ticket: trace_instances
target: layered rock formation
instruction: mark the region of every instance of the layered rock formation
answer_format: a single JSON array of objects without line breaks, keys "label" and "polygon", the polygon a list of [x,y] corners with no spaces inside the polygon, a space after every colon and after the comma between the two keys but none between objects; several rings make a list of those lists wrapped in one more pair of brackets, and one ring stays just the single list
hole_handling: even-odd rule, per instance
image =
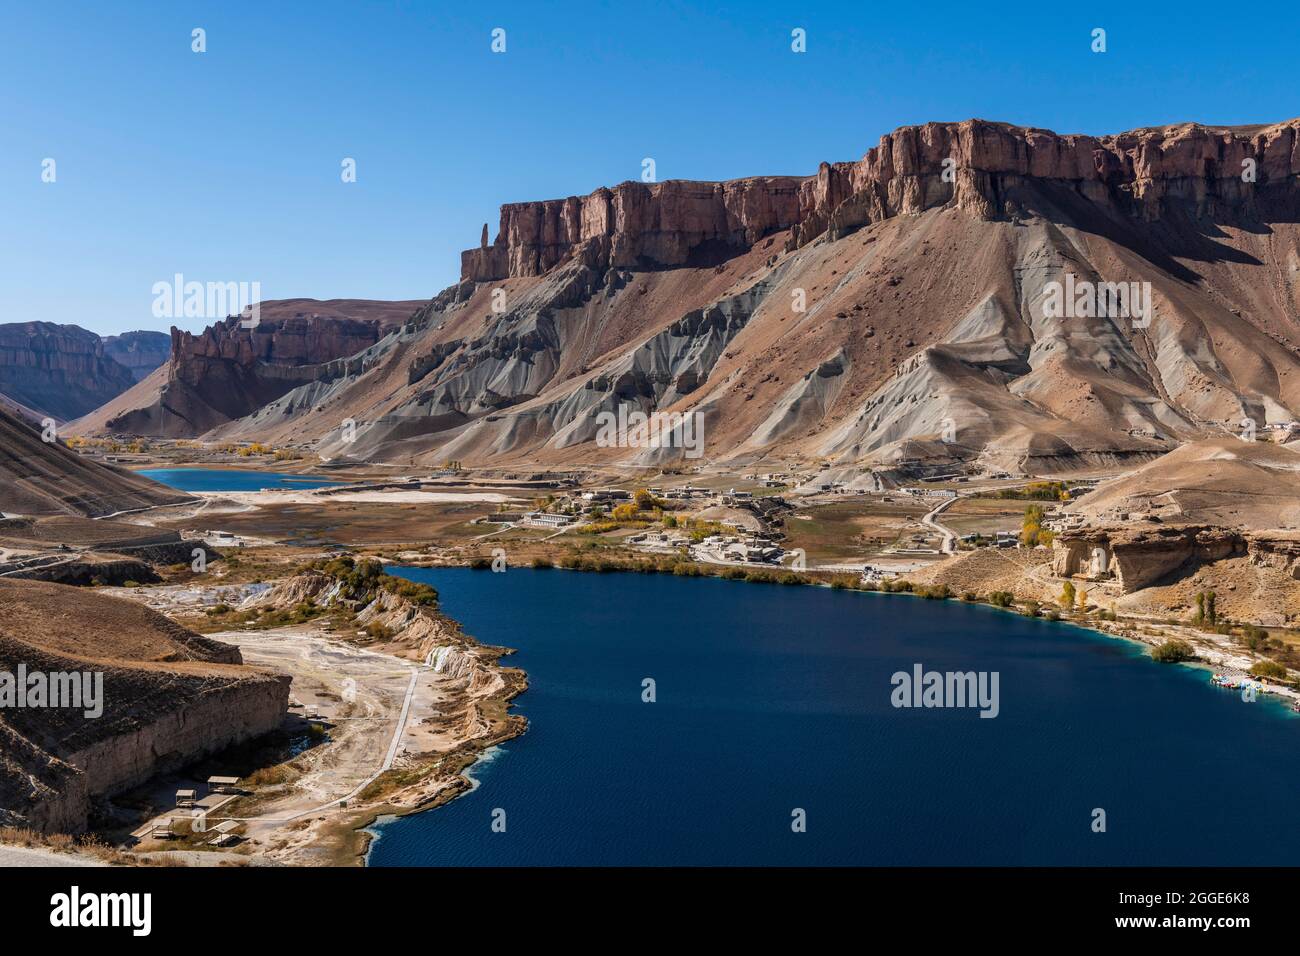
[{"label": "layered rock formation", "polygon": [[1057,535],[1053,542],[1053,572],[1061,577],[1079,576],[1089,580],[1115,579],[1123,593],[1140,590],[1181,571],[1192,570],[1201,565],[1246,553],[1246,538],[1240,532],[1218,527],[1191,525],[1187,526],[1123,527],[1105,527],[1065,531]]},{"label": "layered rock formation", "polygon": [[504,650],[481,645],[465,636],[461,625],[427,604],[417,604],[403,595],[378,587],[355,594],[334,576],[318,571],[307,571],[284,580],[246,600],[240,608],[267,608],[290,609],[307,600],[320,607],[343,607],[353,613],[359,628],[374,628],[383,636],[367,647],[429,665],[451,692],[441,715],[473,724],[478,730],[466,735],[472,737],[486,732],[490,722],[478,712],[483,700],[506,692],[509,685],[522,680],[522,674],[504,672],[497,660]]},{"label": "layered rock formation", "polygon": [[679,266],[689,264],[694,253],[712,244],[717,255],[748,248],[767,234],[793,226],[800,218],[800,180],[792,177],[762,177],[717,183],[678,181],[651,184],[626,182],[612,188],[602,188],[585,197],[503,205],[501,210],[499,231],[495,243],[462,253],[462,281],[476,282],[538,276],[572,256],[601,271],[611,267]]},{"label": "layered rock formation", "polygon": [[486,655],[478,644],[466,638],[459,624],[432,607],[418,605],[398,594],[379,589],[353,597],[347,596],[347,590],[339,579],[318,571],[307,571],[281,581],[246,600],[240,608],[269,608],[290,609],[307,600],[320,607],[345,606],[356,612],[356,623],[362,628],[377,624],[387,636],[383,642],[383,651],[434,665],[435,672],[456,679],[465,679],[474,689],[497,673],[491,654]]},{"label": "layered rock formation", "polygon": [[178,532],[118,521],[56,516],[40,518],[0,518],[0,547],[9,552],[0,562],[0,577],[83,585],[92,583],[119,584],[129,581],[144,583],[160,580],[155,567],[192,563],[198,549],[208,563],[219,561],[224,556],[201,539],[184,539]]},{"label": "layered rock formation", "polygon": [[[897,129],[858,162],[824,165],[816,176],[752,178],[721,183],[626,183],[581,197],[504,206],[496,238],[464,253],[462,280],[372,345],[343,360],[259,377],[289,388],[241,418],[221,421],[268,392],[250,387],[232,407],[213,411],[147,382],[83,424],[92,429],[303,443],[323,455],[418,463],[457,459],[468,463],[557,467],[648,466],[686,457],[682,447],[646,450],[597,441],[596,416],[621,409],[699,417],[707,460],[747,466],[762,460],[829,462],[840,478],[875,483],[912,474],[1013,470],[1040,473],[1142,465],[1189,441],[1237,430],[1244,419],[1261,431],[1300,417],[1300,189],[1297,185],[1297,122],[1231,129],[1184,124],[1101,137],[1073,136],[974,120]],[[1120,283],[1142,296],[1142,316],[1108,302],[1063,313],[1049,307],[1055,288],[1110,288]]]},{"label": "layered rock formation", "polygon": [[195,334],[172,327],[168,362],[125,394],[74,424],[79,433],[99,432],[171,437],[196,435],[253,412],[301,385],[328,380],[344,372],[338,361],[362,352],[376,344],[399,314],[406,318],[419,303],[334,300],[327,302],[298,299],[261,303],[257,325],[233,315]]},{"label": "layered rock formation", "polygon": [[277,729],[287,711],[290,678],[244,666],[237,648],[199,636],[139,604],[54,584],[0,580],[0,672],[55,674],[102,674],[101,713],[87,714],[86,706],[8,707],[0,711],[0,738],[5,744],[0,762],[0,819],[47,832],[76,832],[85,829],[92,799],[121,792],[222,749]]},{"label": "layered rock formation", "polygon": [[896,215],[913,215],[936,206],[951,205],[984,220],[1023,215],[1037,204],[1036,190],[1047,184],[1128,215],[1157,219],[1172,208],[1198,216],[1228,215],[1234,218],[1279,210],[1258,207],[1260,198],[1294,208],[1290,179],[1300,173],[1299,123],[1225,128],[1188,123],[1099,137],[1073,135],[971,119],[960,123],[934,123],[897,129],[856,163],[823,164],[816,177],[804,183],[800,193],[800,220],[793,234],[800,245],[828,231],[834,236]]},{"label": "layered rock formation", "polygon": [[111,357],[98,335],[75,326],[38,322],[0,324],[0,394],[40,415],[66,422],[90,411],[129,389],[135,381],[130,371]]},{"label": "layered rock formation", "polygon": [[1288,530],[1273,530],[1253,533],[1249,537],[1249,552],[1252,564],[1258,567],[1266,567],[1281,571],[1293,579],[1300,580],[1300,531]]},{"label": "layered rock formation", "polygon": [[1157,526],[1128,525],[1068,530],[1058,534],[1053,541],[1053,572],[1062,578],[1075,577],[1096,581],[1114,580],[1122,593],[1129,593],[1194,572],[1202,566],[1230,558],[1246,556],[1252,566],[1279,570],[1293,578],[1300,579],[1300,532],[1292,530],[1270,530],[1250,531],[1205,525]]},{"label": "layered rock formation", "polygon": [[102,338],[105,354],[129,370],[135,382],[142,380],[168,360],[171,349],[171,339],[166,333],[151,331],[134,331]]},{"label": "layered rock formation", "polygon": [[[864,225],[947,205],[984,219],[1010,218],[1032,209],[1036,196],[1025,187],[1052,184],[1092,202],[1146,218],[1159,218],[1168,200],[1191,202],[1195,215],[1253,214],[1261,193],[1287,186],[1300,171],[1300,123],[1226,128],[1188,124],[1136,130],[1111,136],[1058,135],[1053,131],[975,120],[903,127],[887,135],[858,162],[824,163],[813,177],[760,177],[716,183],[673,181],[655,184],[628,182],[581,197],[503,205],[497,237],[462,253],[462,281],[488,281],[539,274],[594,247],[601,266],[683,265],[704,242],[716,241],[734,249],[747,248],[770,233],[791,227],[794,246],[803,245],[827,233],[834,239]],[[1269,196],[1292,205],[1295,197]]]}]

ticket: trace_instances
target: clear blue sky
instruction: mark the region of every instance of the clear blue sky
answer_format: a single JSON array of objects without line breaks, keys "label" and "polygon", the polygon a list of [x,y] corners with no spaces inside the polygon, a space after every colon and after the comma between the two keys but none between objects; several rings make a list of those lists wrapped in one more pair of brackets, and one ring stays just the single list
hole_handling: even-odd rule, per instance
[{"label": "clear blue sky", "polygon": [[[460,250],[477,244],[484,220],[495,234],[500,202],[568,196],[640,176],[642,157],[655,157],[659,179],[814,173],[819,160],[855,160],[896,125],[978,117],[1094,134],[1186,120],[1231,124],[1283,120],[1300,114],[1294,55],[1300,46],[1300,13],[1294,5],[1179,3],[1170,14],[1132,3],[1045,10],[1036,4],[678,2],[594,3],[271,2],[0,2],[0,253],[5,321],[35,319],[78,324],[102,333],[171,325],[151,315],[152,285],[179,272],[196,281],[260,281],[263,297],[427,298],[457,279]],[[790,52],[790,30],[807,29],[807,54]],[[356,158],[358,183],[340,182],[342,158]],[[1090,52],[1092,28],[1107,29],[1108,52]],[[490,52],[492,28],[507,30],[507,53]],[[207,53],[190,52],[194,27],[207,31]],[[57,183],[41,183],[41,162],[57,162]]]}]

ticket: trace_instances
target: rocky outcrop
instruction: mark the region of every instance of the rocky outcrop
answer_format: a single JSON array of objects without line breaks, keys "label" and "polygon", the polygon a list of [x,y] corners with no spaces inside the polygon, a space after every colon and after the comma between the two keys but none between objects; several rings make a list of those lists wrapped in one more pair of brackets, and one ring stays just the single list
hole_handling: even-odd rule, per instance
[{"label": "rocky outcrop", "polygon": [[32,829],[44,833],[75,833],[85,828],[90,808],[90,797],[84,776],[66,762],[44,751],[0,720],[0,825]]},{"label": "rocky outcrop", "polygon": [[[1299,120],[1270,126],[1223,128],[1190,124],[1141,129],[1104,137],[1069,135],[975,119],[957,123],[932,123],[901,128],[886,136],[857,163],[823,164],[815,177],[804,182],[800,192],[800,221],[794,230],[795,244],[805,244],[828,230],[833,238],[865,224],[948,204],[983,219],[1011,218],[1037,205],[1046,186],[1147,219],[1159,219],[1169,199],[1190,204],[1196,215],[1251,214],[1262,191],[1275,203],[1278,189],[1294,191],[1293,179],[1300,171]],[[1294,208],[1294,195],[1286,203]]]},{"label": "rocky outcrop", "polygon": [[239,317],[230,317],[197,335],[174,328],[171,332],[171,356],[157,402],[108,418],[106,431],[171,437],[197,435],[256,410],[302,385],[321,381],[343,372],[335,363],[376,344],[383,335],[379,322],[300,317],[262,323],[255,328],[244,328]]},{"label": "rocky outcrop", "polygon": [[341,599],[343,588],[342,581],[319,571],[309,570],[278,581],[271,586],[251,595],[240,604],[241,609],[262,608],[274,608],[289,609],[305,602],[310,602],[323,607],[328,606]]},{"label": "rocky outcrop", "polygon": [[1192,573],[1203,565],[1230,558],[1246,556],[1252,566],[1277,570],[1300,581],[1300,531],[1288,530],[1247,531],[1206,525],[1162,526],[1154,527],[1104,526],[1068,530],[1058,533],[1053,542],[1053,573],[1060,577],[1077,577],[1095,581],[1114,580],[1122,593],[1130,593],[1163,581],[1181,573]]},{"label": "rocky outcrop", "polygon": [[1203,564],[1246,553],[1246,537],[1238,531],[1210,526],[1160,526],[1151,527],[1126,527],[1077,529],[1061,532],[1054,539],[1053,572],[1061,577],[1080,576],[1089,580],[1115,579],[1122,593],[1140,590],[1181,571],[1192,570]]},{"label": "rocky outcrop", "polygon": [[64,421],[79,417],[129,389],[135,381],[130,370],[113,359],[98,335],[75,326],[38,322],[0,324],[0,393],[40,414]]},{"label": "rocky outcrop", "polygon": [[357,373],[364,364],[362,356],[424,303],[334,299],[326,302],[296,299],[261,303],[259,320],[230,316],[197,334],[172,327],[168,362],[123,395],[75,423],[78,434],[124,434],[169,437],[193,437],[248,415],[299,388]]},{"label": "rocky outcrop", "polygon": [[171,350],[171,339],[166,333],[154,331],[134,331],[117,335],[105,337],[103,343],[105,354],[129,370],[137,383],[167,361]]},{"label": "rocky outcrop", "polygon": [[6,579],[40,581],[82,587],[97,585],[123,586],[130,582],[137,584],[150,584],[162,580],[151,564],[139,559],[108,553],[85,552],[64,558],[47,557],[14,562],[0,562],[0,576]]},{"label": "rocky outcrop", "polygon": [[112,734],[65,755],[64,761],[84,774],[88,791],[95,796],[113,795],[135,787],[156,775],[179,768],[225,748],[265,734],[279,727],[287,711],[290,676],[251,672],[234,678],[208,677],[183,707],[171,708],[129,733]]},{"label": "rocky outcrop", "polygon": [[171,355],[177,366],[179,377],[198,378],[208,366],[204,363],[227,361],[249,367],[256,363],[293,367],[318,364],[356,353],[375,343],[381,335],[379,322],[375,320],[330,319],[297,316],[281,320],[263,321],[247,328],[239,317],[230,317],[209,327],[197,335],[173,327],[171,331]]},{"label": "rocky outcrop", "polygon": [[503,205],[496,242],[462,253],[462,280],[478,282],[539,275],[573,256],[602,271],[610,267],[685,265],[695,257],[745,250],[765,235],[794,225],[799,219],[800,179],[792,177],[760,177],[717,183],[672,180],[660,183],[627,182],[580,197]]},{"label": "rocky outcrop", "polygon": [[1267,567],[1282,571],[1292,578],[1300,580],[1300,532],[1289,530],[1257,531],[1248,535],[1248,551],[1252,565],[1260,567]]},{"label": "rocky outcrop", "polygon": [[282,581],[244,601],[240,608],[260,607],[290,609],[304,602],[310,602],[322,607],[341,605],[353,610],[358,627],[379,632],[382,651],[429,664],[435,672],[459,684],[474,694],[495,692],[502,679],[494,660],[497,654],[465,636],[459,624],[432,607],[418,605],[398,594],[379,589],[358,598],[348,597],[342,581],[320,571],[308,570]]}]

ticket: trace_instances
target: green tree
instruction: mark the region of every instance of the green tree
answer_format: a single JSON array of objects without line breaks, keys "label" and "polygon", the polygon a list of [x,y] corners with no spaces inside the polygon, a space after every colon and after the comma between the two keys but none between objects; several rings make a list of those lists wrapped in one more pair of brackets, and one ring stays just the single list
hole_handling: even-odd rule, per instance
[{"label": "green tree", "polygon": [[1170,663],[1192,660],[1195,656],[1194,650],[1188,642],[1176,638],[1165,642],[1155,648],[1152,652],[1152,659],[1159,662]]},{"label": "green tree", "polygon": [[1271,679],[1285,679],[1287,675],[1287,667],[1275,661],[1265,660],[1257,662],[1251,666],[1249,673],[1255,677]]}]

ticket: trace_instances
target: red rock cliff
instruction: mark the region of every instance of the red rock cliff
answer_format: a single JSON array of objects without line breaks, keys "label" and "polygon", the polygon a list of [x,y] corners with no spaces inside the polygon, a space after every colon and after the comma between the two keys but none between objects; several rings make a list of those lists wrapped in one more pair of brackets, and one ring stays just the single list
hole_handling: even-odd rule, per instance
[{"label": "red rock cliff", "polygon": [[692,251],[710,242],[744,248],[768,233],[786,228],[799,221],[800,179],[791,177],[762,177],[717,183],[674,181],[649,184],[628,181],[612,188],[602,188],[585,197],[504,205],[501,210],[500,227],[495,243],[462,253],[462,279],[489,281],[510,277],[539,275],[571,255],[583,255],[606,266],[631,266],[639,264],[685,265]]},{"label": "red rock cliff", "polygon": [[[1141,129],[1109,136],[1060,135],[1049,131],[978,120],[903,127],[887,135],[858,162],[823,164],[815,176],[753,178],[717,183],[675,181],[653,184],[629,182],[579,198],[503,205],[497,239],[462,253],[462,282],[538,275],[572,255],[602,266],[682,265],[695,249],[712,240],[743,250],[768,233],[792,227],[793,243],[800,246],[829,231],[832,236],[887,218],[950,204],[982,219],[1012,216],[1037,197],[1026,188],[1043,184],[1145,218],[1159,218],[1172,201],[1198,215],[1251,214],[1259,190],[1293,190],[1300,170],[1300,119],[1270,126],[1210,127],[1193,124]],[[1254,181],[1243,180],[1244,162],[1253,161]]]},{"label": "red rock cliff", "polygon": [[291,366],[318,364],[356,353],[376,343],[382,335],[378,320],[353,320],[311,317],[296,317],[262,322],[254,328],[243,328],[238,317],[230,317],[207,328],[198,335],[172,327],[172,361],[181,365],[206,360],[226,360],[249,366],[257,362]]}]

